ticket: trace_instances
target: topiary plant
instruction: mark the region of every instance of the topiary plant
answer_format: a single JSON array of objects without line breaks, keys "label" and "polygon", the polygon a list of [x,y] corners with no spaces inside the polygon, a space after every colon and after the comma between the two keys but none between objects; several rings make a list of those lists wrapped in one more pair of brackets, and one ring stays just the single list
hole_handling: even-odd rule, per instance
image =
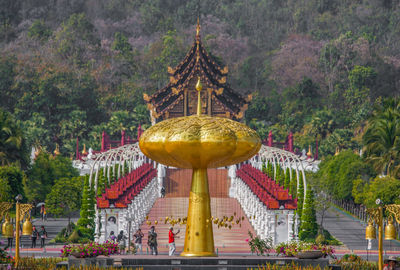
[{"label": "topiary plant", "polygon": [[306,200],[304,206],[304,208],[302,212],[300,229],[299,236],[301,240],[310,239],[314,238],[317,234],[318,228],[318,226],[316,222],[316,213],[314,203],[314,194],[312,190],[311,189],[307,189]]},{"label": "topiary plant", "polygon": [[80,238],[79,234],[77,230],[74,230],[70,236],[68,238],[68,242],[73,243],[79,243]]}]

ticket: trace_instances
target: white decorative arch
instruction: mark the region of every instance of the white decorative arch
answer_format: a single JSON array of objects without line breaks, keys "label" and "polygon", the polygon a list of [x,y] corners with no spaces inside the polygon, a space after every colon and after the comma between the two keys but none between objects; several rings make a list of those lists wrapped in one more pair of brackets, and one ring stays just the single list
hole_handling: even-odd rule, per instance
[{"label": "white decorative arch", "polygon": [[[264,162],[268,161],[273,163],[274,169],[274,175],[276,178],[276,164],[278,164],[284,169],[288,168],[296,170],[297,182],[297,189],[298,191],[300,177],[299,176],[299,172],[301,172],[303,177],[304,195],[303,206],[305,201],[307,186],[305,171],[302,162],[298,156],[291,152],[277,148],[268,146],[262,145],[258,154],[258,155]],[[290,174],[290,180],[292,180],[292,175],[291,170],[289,170]]]},{"label": "white decorative arch", "polygon": [[[98,180],[98,174],[101,168],[104,168],[103,175],[106,176],[109,183],[111,182],[111,178],[115,173],[115,166],[120,163],[119,169],[117,173],[117,177],[120,178],[122,172],[124,171],[125,163],[126,162],[128,166],[128,172],[130,172],[134,169],[138,167],[138,163],[142,163],[145,158],[139,147],[137,143],[126,145],[93,155],[94,160],[91,166],[89,177],[89,186],[91,186],[94,180],[94,189],[97,190]],[[113,168],[113,174],[111,177],[111,168]]]}]

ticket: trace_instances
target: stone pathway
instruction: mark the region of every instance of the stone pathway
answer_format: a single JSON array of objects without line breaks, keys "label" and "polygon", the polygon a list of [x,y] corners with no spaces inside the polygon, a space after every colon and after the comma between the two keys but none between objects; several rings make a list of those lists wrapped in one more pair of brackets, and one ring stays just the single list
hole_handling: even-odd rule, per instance
[{"label": "stone pathway", "polygon": [[[366,251],[367,247],[367,240],[365,240],[365,229],[367,224],[335,207],[331,207],[327,212],[324,221],[323,225],[325,229],[329,231],[333,236],[344,244],[349,250],[353,250]],[[383,246],[385,251],[400,251],[400,242],[396,240],[384,240]],[[372,250],[378,250],[378,240],[372,240]]]},{"label": "stone pathway", "polygon": [[[42,219],[34,219],[32,223],[36,226],[36,227],[39,232],[41,225],[45,226],[45,228],[48,234],[48,237],[45,242],[47,246],[49,242],[49,241],[55,237],[61,230],[67,226],[68,220],[67,218],[49,218],[45,221],[40,220]],[[21,246],[23,249],[31,246],[31,241],[30,236],[21,236]],[[3,248],[7,245],[7,239],[5,238],[1,238],[0,246]],[[40,247],[40,239],[37,239],[36,244],[37,247]],[[77,218],[72,218],[71,221],[76,223],[77,222]],[[13,239],[13,245],[15,245],[15,239]],[[42,249],[37,249],[40,250]]]}]

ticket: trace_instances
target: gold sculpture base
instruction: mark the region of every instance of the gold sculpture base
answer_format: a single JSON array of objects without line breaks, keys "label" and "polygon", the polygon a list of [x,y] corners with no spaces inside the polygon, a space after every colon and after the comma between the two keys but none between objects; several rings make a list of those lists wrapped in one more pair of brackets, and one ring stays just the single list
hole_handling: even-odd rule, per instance
[{"label": "gold sculpture base", "polygon": [[188,212],[185,238],[184,249],[180,255],[190,257],[215,257],[217,256],[214,250],[213,228],[212,227],[211,212],[209,191],[208,182],[207,169],[193,169],[192,176],[191,191],[190,191]]}]

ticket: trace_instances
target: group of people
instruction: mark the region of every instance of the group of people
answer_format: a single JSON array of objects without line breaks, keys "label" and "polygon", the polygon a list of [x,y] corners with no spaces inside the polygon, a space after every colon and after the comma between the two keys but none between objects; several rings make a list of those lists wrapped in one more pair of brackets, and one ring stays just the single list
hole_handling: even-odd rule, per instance
[{"label": "group of people", "polygon": [[[47,237],[47,231],[46,231],[44,226],[41,226],[41,229],[38,231],[35,225],[32,227],[31,242],[31,248],[36,248],[36,242],[39,237],[40,239],[40,247],[43,248],[45,247],[45,240]],[[7,245],[5,248],[5,249],[12,248],[13,242],[13,240],[16,235],[15,236],[15,231],[14,233],[14,237],[10,237],[7,238]],[[22,234],[22,230],[20,233],[20,237]],[[22,228],[22,226],[19,227]]]},{"label": "group of people", "polygon": [[[148,232],[148,239],[147,243],[150,249],[152,255],[158,255],[158,251],[157,234],[153,225]],[[122,230],[116,237],[113,231],[110,232],[109,240],[112,241],[117,242],[121,253],[124,253],[126,248],[126,240],[129,239],[125,236]],[[169,256],[174,256],[176,249],[175,243],[175,239],[176,235],[181,231],[179,229],[176,233],[173,231],[173,227],[170,227],[168,234],[169,252]],[[141,253],[143,253],[142,246],[142,240],[144,236],[143,232],[139,228],[133,236],[136,239],[134,240],[136,251]]]}]

